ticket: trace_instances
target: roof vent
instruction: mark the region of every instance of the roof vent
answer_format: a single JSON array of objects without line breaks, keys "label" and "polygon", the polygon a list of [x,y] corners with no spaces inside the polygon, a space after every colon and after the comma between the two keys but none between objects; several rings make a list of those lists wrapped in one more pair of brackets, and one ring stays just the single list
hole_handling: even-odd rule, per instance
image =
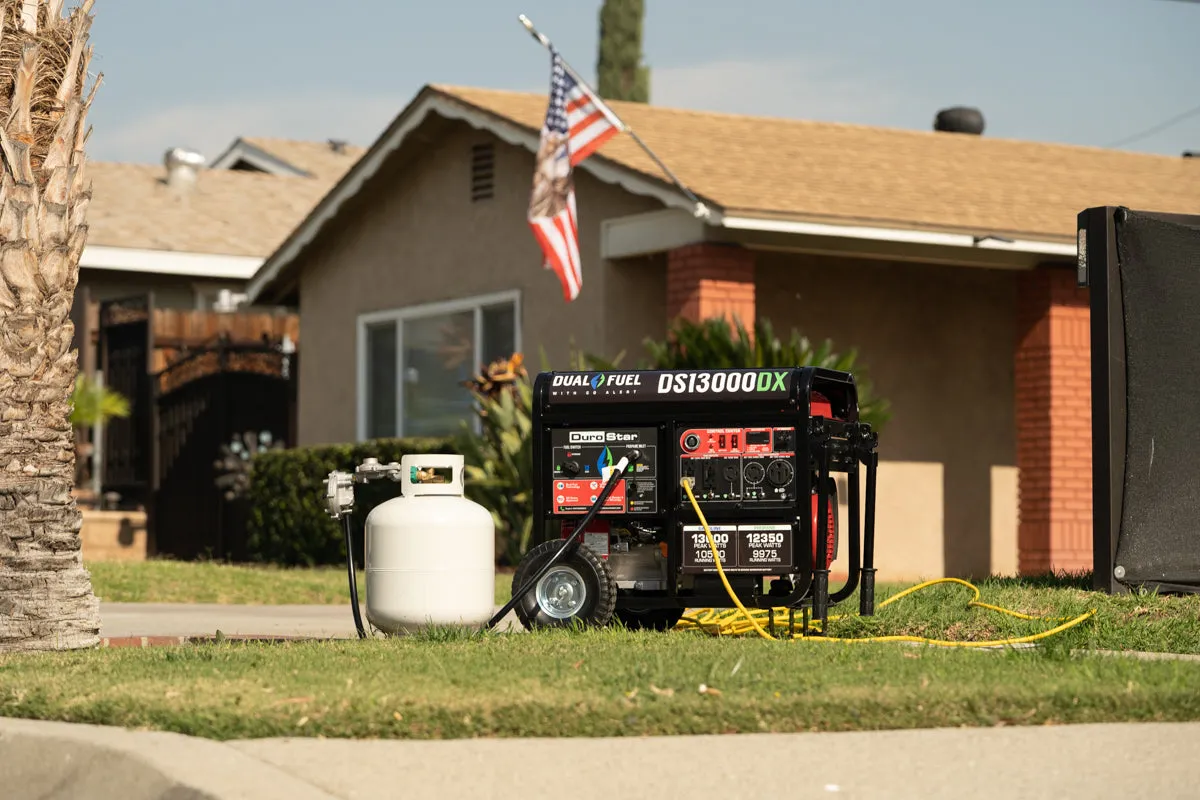
[{"label": "roof vent", "polygon": [[495,152],[493,143],[484,143],[471,146],[471,196],[472,202],[476,202],[489,199],[494,197],[495,185]]},{"label": "roof vent", "polygon": [[1185,151],[1181,154],[1183,158],[1200,158],[1200,151]]},{"label": "roof vent", "polygon": [[936,116],[934,126],[935,131],[967,134],[978,136],[983,134],[985,124],[982,112],[975,108],[956,106],[939,111]]},{"label": "roof vent", "polygon": [[182,190],[190,189],[196,183],[199,169],[207,162],[204,156],[197,152],[176,147],[167,151],[164,157],[164,162],[167,172],[167,185],[173,189]]},{"label": "roof vent", "polygon": [[327,142],[330,148],[334,153],[341,154],[345,154],[348,143],[344,140],[330,139]]}]

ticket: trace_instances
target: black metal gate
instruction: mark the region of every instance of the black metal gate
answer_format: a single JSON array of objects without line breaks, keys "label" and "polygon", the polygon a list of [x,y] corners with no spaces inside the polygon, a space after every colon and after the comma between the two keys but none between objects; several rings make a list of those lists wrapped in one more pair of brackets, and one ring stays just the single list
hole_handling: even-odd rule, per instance
[{"label": "black metal gate", "polygon": [[155,335],[153,294],[141,296],[105,302],[100,305],[100,364],[107,386],[128,398],[131,413],[127,418],[107,420],[103,436],[103,491],[118,493],[122,507],[143,507],[147,513],[149,552],[183,559],[206,557],[241,561],[245,559],[245,508],[240,501],[227,502],[216,482],[222,446],[249,433],[269,433],[273,442],[295,442],[296,355],[268,341],[256,345],[232,344],[223,336],[188,351],[160,372],[154,372]]},{"label": "black metal gate", "polygon": [[125,503],[148,507],[153,490],[152,470],[155,446],[153,441],[152,356],[154,347],[152,318],[153,294],[100,303],[100,364],[107,386],[124,396],[131,406],[128,418],[114,418],[107,421],[104,428],[102,448],[104,490],[118,493]]},{"label": "black metal gate", "polygon": [[296,381],[295,356],[269,346],[237,346],[218,342],[215,346],[194,351],[154,376],[157,447],[152,522],[157,553],[183,559],[202,557],[240,561],[246,560],[244,505],[238,501],[227,502],[216,483],[221,446],[248,433],[268,433],[273,441],[288,442],[293,436]]}]

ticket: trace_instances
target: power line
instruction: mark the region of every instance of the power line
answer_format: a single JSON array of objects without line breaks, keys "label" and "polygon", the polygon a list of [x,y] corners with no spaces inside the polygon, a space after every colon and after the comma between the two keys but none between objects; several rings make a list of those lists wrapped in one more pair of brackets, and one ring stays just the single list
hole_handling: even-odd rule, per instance
[{"label": "power line", "polygon": [[1109,145],[1106,147],[1114,148],[1126,145],[1145,138],[1167,129],[1193,116],[1200,114],[1200,106],[1187,110],[1167,120],[1145,130]]},{"label": "power line", "polygon": [[[1109,145],[1107,147],[1114,148],[1130,144],[1162,131],[1200,113],[1200,105],[1145,130]],[[1178,2],[1198,3],[1200,0],[1174,0]]]}]

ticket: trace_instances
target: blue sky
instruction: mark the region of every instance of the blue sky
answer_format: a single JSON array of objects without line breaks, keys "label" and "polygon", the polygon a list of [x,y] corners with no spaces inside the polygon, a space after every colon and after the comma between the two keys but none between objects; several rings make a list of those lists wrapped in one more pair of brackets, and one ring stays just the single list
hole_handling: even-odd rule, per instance
[{"label": "blue sky", "polygon": [[[840,0],[741,0],[648,0],[644,48],[652,73],[652,103],[706,110],[928,129],[938,108],[959,104],[978,106],[986,117],[986,135],[1106,147],[1200,105],[1200,3],[1171,0]],[[426,82],[545,92],[548,85],[548,57],[517,23],[517,14],[526,13],[585,77],[594,77],[599,0],[444,0],[435,3],[404,0],[101,0],[95,9],[93,70],[106,74],[92,113],[91,158],[158,163],[172,145],[196,148],[211,158],[237,135],[349,140],[366,146]],[[1125,149],[1171,155],[1200,148],[1199,113],[1169,129],[1127,145]]]}]

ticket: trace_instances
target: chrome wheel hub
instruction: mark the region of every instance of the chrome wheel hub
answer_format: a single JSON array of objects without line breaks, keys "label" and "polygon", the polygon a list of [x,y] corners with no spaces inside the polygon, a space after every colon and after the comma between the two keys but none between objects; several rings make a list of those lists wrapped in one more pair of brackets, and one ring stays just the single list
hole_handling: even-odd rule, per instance
[{"label": "chrome wheel hub", "polygon": [[587,596],[586,585],[581,575],[570,567],[556,566],[549,571],[539,582],[535,590],[538,606],[549,616],[555,619],[566,619],[576,615],[583,606]]}]

